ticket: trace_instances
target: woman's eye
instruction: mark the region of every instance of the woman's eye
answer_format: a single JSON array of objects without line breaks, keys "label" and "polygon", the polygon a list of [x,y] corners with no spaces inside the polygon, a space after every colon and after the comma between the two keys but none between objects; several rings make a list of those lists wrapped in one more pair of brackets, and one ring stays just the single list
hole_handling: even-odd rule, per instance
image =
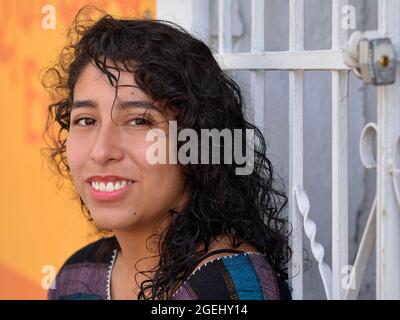
[{"label": "woman's eye", "polygon": [[85,126],[89,126],[94,124],[95,122],[95,120],[91,118],[79,118],[74,121],[74,125]]},{"label": "woman's eye", "polygon": [[152,124],[152,121],[149,120],[144,118],[136,118],[129,121],[128,122],[130,125],[135,126],[148,126]]}]

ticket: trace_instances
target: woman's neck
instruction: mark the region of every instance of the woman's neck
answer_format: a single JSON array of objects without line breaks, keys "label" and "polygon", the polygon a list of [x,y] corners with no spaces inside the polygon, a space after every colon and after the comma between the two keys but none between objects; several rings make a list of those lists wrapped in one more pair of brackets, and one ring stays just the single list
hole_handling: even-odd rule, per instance
[{"label": "woman's neck", "polygon": [[167,225],[168,221],[164,221],[162,224],[160,223],[156,226],[147,227],[143,225],[135,228],[120,230],[113,230],[119,245],[120,249],[117,255],[115,268],[112,275],[114,279],[119,279],[120,283],[130,287],[129,290],[137,293],[142,282],[153,278],[152,272],[140,273],[144,271],[154,271],[158,265],[160,259],[158,250],[162,232]]},{"label": "woman's neck", "polygon": [[141,228],[140,230],[130,231],[113,231],[120,247],[120,251],[118,253],[119,259],[123,268],[130,273],[139,271],[148,270],[157,266],[159,261],[158,243],[161,237]]}]

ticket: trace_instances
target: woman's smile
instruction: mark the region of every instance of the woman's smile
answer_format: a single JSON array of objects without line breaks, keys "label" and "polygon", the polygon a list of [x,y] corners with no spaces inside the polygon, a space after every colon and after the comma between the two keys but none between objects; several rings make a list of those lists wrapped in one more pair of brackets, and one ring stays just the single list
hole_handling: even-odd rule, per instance
[{"label": "woman's smile", "polygon": [[102,201],[111,201],[120,200],[126,197],[132,189],[134,183],[133,181],[121,180],[123,181],[111,182],[98,182],[96,181],[88,182],[88,186],[90,194],[95,200]]}]

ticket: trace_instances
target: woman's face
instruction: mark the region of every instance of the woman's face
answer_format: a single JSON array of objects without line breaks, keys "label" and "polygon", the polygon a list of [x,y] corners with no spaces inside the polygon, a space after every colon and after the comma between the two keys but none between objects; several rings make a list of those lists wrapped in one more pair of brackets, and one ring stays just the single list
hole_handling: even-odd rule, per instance
[{"label": "woman's face", "polygon": [[82,71],[74,87],[70,129],[67,139],[67,159],[73,182],[97,226],[109,230],[130,230],[137,227],[152,227],[167,217],[170,209],[182,209],[187,200],[183,170],[176,164],[151,164],[147,161],[146,151],[155,141],[146,141],[146,133],[152,128],[162,129],[168,138],[168,121],[176,118],[171,109],[163,112],[145,106],[152,104],[153,100],[137,87],[132,73],[120,72],[118,95],[113,108],[113,120],[111,116],[112,106],[115,98],[116,90],[110,83],[106,75],[90,63]]}]

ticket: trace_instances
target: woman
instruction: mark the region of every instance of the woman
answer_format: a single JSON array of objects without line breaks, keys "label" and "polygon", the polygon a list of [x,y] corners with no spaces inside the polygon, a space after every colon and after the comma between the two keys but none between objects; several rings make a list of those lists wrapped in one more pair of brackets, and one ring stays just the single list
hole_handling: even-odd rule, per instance
[{"label": "woman", "polygon": [[[81,21],[79,13],[69,34],[70,42],[61,53],[56,65],[47,70],[43,82],[53,95],[54,103],[49,106],[46,134],[51,138],[49,160],[61,174],[72,181],[83,210],[99,232],[107,236],[77,251],[66,261],[56,277],[55,289],[49,289],[49,299],[275,299],[291,298],[287,287],[286,265],[291,255],[287,242],[287,220],[281,216],[287,197],[274,188],[272,165],[265,155],[265,142],[260,131],[243,118],[244,104],[239,87],[220,68],[206,45],[172,23],[149,20],[124,20],[105,15],[96,22]],[[254,130],[257,141],[254,152],[254,165],[248,174],[236,174],[240,165],[235,157],[231,162],[216,164],[207,160],[200,163],[183,161],[181,156],[177,162],[149,163],[149,152],[155,141],[166,143],[167,147],[153,154],[171,160],[183,144],[181,140],[173,147],[171,123],[175,123],[178,131],[189,128],[200,136],[202,129]],[[148,140],[148,132],[155,128],[159,139]],[[229,146],[218,146],[224,155],[234,152]],[[57,137],[51,135],[54,123],[60,127]],[[204,144],[197,147],[200,154],[204,149]],[[246,145],[248,141],[241,139],[239,144]]]}]

